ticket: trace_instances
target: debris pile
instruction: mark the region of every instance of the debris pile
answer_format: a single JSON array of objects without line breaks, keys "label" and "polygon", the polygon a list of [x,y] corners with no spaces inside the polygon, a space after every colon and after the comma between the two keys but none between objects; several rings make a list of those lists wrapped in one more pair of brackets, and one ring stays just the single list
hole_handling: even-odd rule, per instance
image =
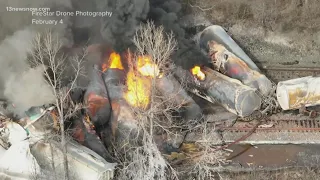
[{"label": "debris pile", "polygon": [[[169,100],[178,105],[176,110],[178,115],[174,119],[190,121],[188,120],[200,121],[205,113],[203,105],[194,97],[197,96],[212,104],[218,104],[230,113],[243,118],[254,116],[256,111],[263,115],[257,118],[274,113],[273,109],[280,107],[284,110],[296,109],[320,104],[320,94],[319,90],[320,80],[316,77],[306,77],[278,83],[276,91],[274,85],[260,70],[255,64],[221,27],[213,25],[207,28],[200,34],[199,45],[212,63],[212,67],[206,67],[196,66],[187,70],[178,67],[174,67],[171,74],[163,73],[161,68],[148,56],[139,56],[131,57],[129,52],[125,56],[117,53],[111,49],[107,49],[105,54],[101,55],[102,63],[93,66],[88,87],[84,90],[70,95],[74,103],[83,103],[85,108],[75,116],[66,120],[70,129],[69,133],[73,139],[67,142],[67,154],[70,165],[70,170],[77,179],[112,179],[115,166],[110,150],[116,142],[123,145],[128,143],[139,135],[137,117],[142,115],[138,115],[133,111],[136,107],[145,112],[150,109],[153,102],[150,98],[154,87],[162,96],[165,107]],[[5,116],[0,116],[0,171],[5,176],[26,179],[36,175],[38,176],[54,170],[62,174],[63,170],[62,164],[63,154],[59,145],[59,139],[47,136],[57,133],[58,125],[54,107],[31,107],[25,118],[13,121]],[[185,136],[178,142],[170,142],[170,138],[161,136],[153,136],[160,150],[166,151],[164,147],[170,146],[172,152],[183,147],[185,139],[190,137],[182,133],[176,136]],[[50,127],[39,125],[42,121],[50,122],[55,125]],[[275,91],[277,99],[274,99]]]},{"label": "debris pile", "polygon": [[[237,44],[226,32],[222,27],[213,24],[202,31],[199,36],[198,44],[203,51],[212,61],[213,69],[229,77],[240,81],[245,85],[255,89],[263,98],[265,98],[276,95],[277,101],[277,105],[281,107],[283,110],[298,109],[302,107],[320,105],[318,92],[319,78],[310,76],[279,82],[275,85],[264,75],[262,74],[260,69],[255,64]],[[272,90],[276,87],[276,91]]]},{"label": "debris pile", "polygon": [[279,82],[277,86],[277,98],[280,105],[283,110],[297,109],[302,107],[304,106],[306,107],[315,105],[320,104],[320,79],[319,77],[315,77],[307,76],[309,77],[305,77]]},{"label": "debris pile", "polygon": [[[0,116],[1,121],[0,134],[0,157],[1,161],[0,166],[0,179],[16,179],[27,180],[36,178],[45,179],[48,177],[62,177],[64,172],[62,164],[63,160],[63,155],[60,142],[53,137],[53,129],[49,129],[45,128],[41,121],[52,121],[50,112],[54,110],[54,107],[45,108],[41,107],[32,107],[26,114],[31,115],[18,121],[14,121],[4,116]],[[114,169],[116,164],[112,163],[108,163],[105,159],[93,151],[71,140],[67,144],[68,153],[67,155],[70,167],[69,171],[73,178],[81,180],[82,179],[112,179],[113,177]]]}]

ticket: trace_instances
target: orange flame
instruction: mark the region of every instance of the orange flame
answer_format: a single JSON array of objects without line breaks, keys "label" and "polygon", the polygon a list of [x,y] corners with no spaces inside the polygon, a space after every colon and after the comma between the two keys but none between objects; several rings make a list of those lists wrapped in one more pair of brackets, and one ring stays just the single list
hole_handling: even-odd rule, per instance
[{"label": "orange flame", "polygon": [[197,77],[198,79],[203,81],[204,79],[205,81],[205,74],[201,71],[200,66],[196,66],[191,69],[191,73]]},{"label": "orange flame", "polygon": [[139,77],[139,76],[135,74],[133,70],[130,70],[127,75],[127,91],[124,96],[124,97],[128,103],[132,106],[141,108],[145,109],[149,105],[150,97],[151,82],[150,79],[149,79],[145,77]]},{"label": "orange flame", "polygon": [[[127,75],[127,91],[124,96],[127,102],[132,106],[141,108],[146,109],[148,106],[150,101],[151,91],[152,78],[156,77],[161,78],[160,70],[159,69],[157,65],[153,63],[151,57],[149,56],[138,56],[137,59],[136,64],[133,65]],[[132,62],[129,57],[128,59],[130,63],[131,62]]]},{"label": "orange flame", "polygon": [[90,115],[86,115],[84,119],[86,123],[89,127],[90,129],[94,129],[95,127],[92,122],[89,116]]},{"label": "orange flame", "polygon": [[141,73],[141,75],[148,77],[158,77],[160,73],[158,66],[151,61],[151,57],[147,56],[139,56],[138,58],[137,65],[139,73]]},{"label": "orange flame", "polygon": [[110,55],[109,62],[110,60],[110,68],[113,69],[118,69],[122,70],[124,69],[122,63],[121,64],[121,59],[120,55],[114,52]]},{"label": "orange flame", "polygon": [[109,57],[108,62],[109,63],[104,63],[102,66],[102,71],[105,72],[108,68],[113,69],[118,69],[122,70],[124,69],[121,61],[121,57],[118,53],[114,52],[112,52]]}]

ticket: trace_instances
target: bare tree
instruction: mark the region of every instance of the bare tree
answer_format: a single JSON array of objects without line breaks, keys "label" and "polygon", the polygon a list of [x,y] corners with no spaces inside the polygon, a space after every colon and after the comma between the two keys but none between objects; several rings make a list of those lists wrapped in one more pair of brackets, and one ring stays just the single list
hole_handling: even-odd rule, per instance
[{"label": "bare tree", "polygon": [[[154,132],[154,123],[156,120],[165,109],[164,103],[156,100],[158,98],[156,92],[156,79],[164,73],[162,70],[166,68],[166,64],[170,64],[170,56],[176,46],[176,42],[171,33],[168,37],[164,32],[162,27],[157,28],[153,23],[149,22],[144,25],[141,25],[137,31],[133,39],[137,52],[132,54],[128,53],[130,56],[128,57],[130,69],[130,74],[136,76],[131,78],[143,79],[143,82],[147,84],[144,88],[144,93],[148,94],[150,100],[148,107],[142,106],[136,106],[132,108],[138,126],[139,136],[139,143],[126,145],[129,147],[123,149],[124,152],[117,153],[117,155],[122,154],[121,161],[123,167],[118,175],[119,179],[125,178],[132,179],[165,179],[165,172],[167,167],[166,163],[153,139]],[[139,60],[146,58],[151,61],[149,65],[147,74],[142,74],[139,70],[141,67]],[[145,96],[140,96],[139,87],[135,87],[135,85],[131,83],[131,88],[135,89],[133,96],[140,101],[139,98],[145,98]],[[131,82],[137,82],[135,79]],[[127,141],[132,143],[132,140]],[[161,75],[159,72],[161,70]]]},{"label": "bare tree", "polygon": [[[189,166],[181,169],[189,169],[185,174],[192,175],[196,175],[201,179],[211,178],[215,175],[216,166],[219,166],[225,162],[225,153],[221,151],[215,151],[213,145],[216,141],[214,132],[210,128],[210,133],[206,122],[191,128],[196,131],[202,130],[201,137],[194,144],[199,151],[194,153],[187,153],[187,158],[171,162],[167,162],[159,150],[154,139],[159,132],[164,132],[168,137],[183,136],[182,129],[189,131],[190,125],[197,122],[185,121],[176,122],[172,116],[172,111],[179,110],[184,103],[178,100],[179,93],[184,90],[184,84],[181,82],[179,89],[175,89],[174,93],[170,94],[159,93],[159,82],[168,76],[166,80],[170,80],[170,75],[174,66],[170,58],[177,45],[177,43],[172,33],[166,33],[162,26],[156,27],[153,22],[148,22],[140,26],[133,39],[133,41],[137,49],[137,54],[134,56],[143,56],[150,57],[151,61],[160,69],[160,73],[156,69],[152,69],[154,74],[149,77],[151,81],[150,96],[150,103],[147,109],[143,108],[134,108],[135,116],[139,126],[142,136],[142,143],[126,152],[130,157],[124,169],[121,178],[130,176],[130,179],[164,179],[169,178],[163,175],[169,170],[171,175],[170,179],[179,179],[173,166],[177,166],[176,162],[185,161]],[[132,64],[135,65],[138,58],[132,58]],[[170,159],[170,155],[165,157]]]},{"label": "bare tree", "polygon": [[[86,51],[81,55],[77,55],[70,57],[64,55],[61,51],[63,44],[61,40],[58,35],[49,30],[44,33],[39,33],[34,40],[33,46],[34,50],[30,62],[34,67],[42,67],[46,81],[51,88],[52,92],[55,97],[55,101],[53,103],[55,106],[58,113],[61,137],[61,143],[63,151],[64,157],[64,175],[66,180],[69,179],[68,168],[66,140],[65,130],[64,123],[66,119],[74,115],[82,106],[72,104],[70,97],[70,93],[75,87],[78,77],[83,74],[83,62],[86,55]],[[66,74],[70,74],[68,67],[70,67],[74,70],[74,74],[70,77],[69,84],[66,88],[64,80]],[[70,62],[70,66],[69,65],[67,62]]]},{"label": "bare tree", "polygon": [[150,56],[153,62],[157,65],[159,69],[166,69],[165,67],[169,65],[172,65],[170,58],[170,57],[176,48],[177,46],[177,42],[174,37],[173,33],[166,33],[163,26],[156,27],[154,23],[152,21],[148,21],[146,24],[140,25],[133,39],[133,42],[136,47],[139,54],[141,55],[145,55]]},{"label": "bare tree", "polygon": [[[129,58],[129,64],[137,77],[148,81],[143,91],[149,95],[149,102],[148,107],[142,106],[132,108],[138,125],[140,138],[137,145],[130,144],[127,151],[123,153],[125,157],[124,159],[122,171],[118,177],[119,179],[123,178],[134,179],[167,179],[167,170],[173,170],[163,157],[154,140],[155,135],[157,130],[160,129],[166,133],[175,134],[170,131],[170,125],[162,124],[162,122],[168,123],[172,121],[171,113],[173,109],[179,109],[182,104],[175,104],[172,97],[166,97],[158,91],[157,84],[160,79],[170,74],[169,70],[173,65],[170,57],[177,45],[177,43],[172,33],[165,33],[163,26],[158,27],[157,28],[153,22],[147,22],[146,24],[140,25],[133,39],[133,42],[136,47],[136,52]],[[138,69],[145,65],[141,65],[138,58],[146,58],[151,61],[148,67],[149,73],[144,74]],[[138,87],[135,93],[136,98],[140,97]],[[173,173],[172,173],[174,177],[169,179],[175,179],[178,177]]]}]

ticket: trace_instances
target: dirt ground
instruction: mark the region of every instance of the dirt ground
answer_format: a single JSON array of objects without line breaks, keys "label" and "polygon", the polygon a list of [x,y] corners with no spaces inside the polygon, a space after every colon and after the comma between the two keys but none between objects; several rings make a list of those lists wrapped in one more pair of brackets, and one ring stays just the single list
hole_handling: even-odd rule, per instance
[{"label": "dirt ground", "polygon": [[320,62],[319,60],[320,54],[318,50],[320,45],[320,11],[317,10],[320,8],[320,2],[316,0],[240,0],[235,1],[229,0],[182,0],[184,5],[185,12],[190,13],[195,20],[194,24],[201,24],[200,16],[204,17],[213,24],[217,24],[225,27],[232,36],[249,55],[259,66],[274,66],[313,67],[315,66],[320,67]]},{"label": "dirt ground", "polygon": [[272,180],[318,180],[320,175],[320,173],[319,169],[305,168],[301,168],[297,169],[285,170],[281,170],[274,172],[256,172],[258,171],[247,173],[242,173],[226,174],[222,174],[221,173],[220,178],[226,180],[267,180],[265,179]]}]

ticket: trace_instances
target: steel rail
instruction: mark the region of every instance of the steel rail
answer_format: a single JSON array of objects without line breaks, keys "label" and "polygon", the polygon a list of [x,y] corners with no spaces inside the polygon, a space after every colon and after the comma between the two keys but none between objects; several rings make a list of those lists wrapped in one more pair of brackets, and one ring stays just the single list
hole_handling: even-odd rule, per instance
[{"label": "steel rail", "polygon": [[320,67],[265,67],[261,70],[265,71],[269,71],[267,70],[272,71],[305,71],[320,72]]},{"label": "steel rail", "polygon": [[[279,119],[281,120],[268,120],[263,122],[262,124],[271,124],[274,126],[272,127],[262,127],[260,126],[256,128],[255,132],[320,132],[320,120],[315,119],[303,120],[293,120],[287,119],[283,120]],[[224,131],[233,132],[247,132],[251,131],[253,127],[235,127],[239,124],[236,123],[233,127],[221,127],[220,129]]]},{"label": "steel rail", "polygon": [[310,76],[319,76],[320,74],[320,67],[264,67],[262,70],[262,71],[267,77],[276,82],[303,77]]}]

